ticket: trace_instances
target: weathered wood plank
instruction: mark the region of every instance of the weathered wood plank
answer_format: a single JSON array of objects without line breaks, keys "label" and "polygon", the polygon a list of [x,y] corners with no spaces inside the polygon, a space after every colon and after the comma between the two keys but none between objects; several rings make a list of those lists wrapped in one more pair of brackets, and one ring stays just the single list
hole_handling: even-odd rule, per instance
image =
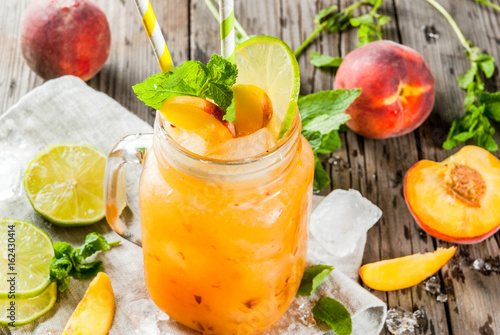
[{"label": "weathered wood plank", "polygon": [[[450,122],[454,116],[462,115],[464,93],[456,84],[456,76],[468,69],[469,63],[457,38],[445,19],[436,11],[423,1],[419,2],[408,0],[398,3],[398,15],[402,23],[400,27],[403,43],[418,50],[428,62],[435,76],[437,91],[435,108],[429,120],[415,133],[420,142],[421,154],[423,158],[440,161],[459,149],[447,151],[440,148],[449,129]],[[470,268],[472,260],[481,257],[496,256],[500,254],[497,240],[491,238],[484,242],[469,246],[460,246],[457,255],[441,272],[449,298],[447,306],[451,326],[454,334],[493,334],[494,330],[500,330],[500,317],[498,313],[500,302],[500,279],[498,275],[486,276]],[[500,15],[484,6],[479,6],[471,1],[443,1],[439,1],[456,20],[466,37],[470,39],[478,46],[498,59],[500,55],[500,46],[494,36],[498,36],[498,30]],[[424,31],[424,27],[433,27],[440,36],[437,40],[429,38]],[[497,71],[494,77],[489,83],[490,88],[498,87],[499,78]],[[445,247],[450,244],[437,240],[437,245]],[[498,134],[494,137],[498,143],[499,138]]]}]

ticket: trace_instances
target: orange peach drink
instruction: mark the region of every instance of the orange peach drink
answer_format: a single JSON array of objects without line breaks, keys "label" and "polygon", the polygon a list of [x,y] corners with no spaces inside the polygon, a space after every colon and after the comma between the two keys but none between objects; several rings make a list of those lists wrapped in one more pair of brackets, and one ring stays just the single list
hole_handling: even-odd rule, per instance
[{"label": "orange peach drink", "polygon": [[153,301],[172,318],[185,325],[206,334],[257,334],[268,329],[279,320],[288,308],[298,289],[306,264],[307,234],[311,202],[314,158],[309,144],[300,133],[300,119],[297,114],[292,126],[285,137],[277,143],[277,136],[271,128],[272,104],[265,92],[256,86],[235,86],[236,114],[239,121],[232,124],[222,120],[224,113],[218,106],[204,99],[193,97],[177,97],[166,100],[157,119],[153,149],[148,152],[140,184],[140,202],[145,275],[148,290]]}]

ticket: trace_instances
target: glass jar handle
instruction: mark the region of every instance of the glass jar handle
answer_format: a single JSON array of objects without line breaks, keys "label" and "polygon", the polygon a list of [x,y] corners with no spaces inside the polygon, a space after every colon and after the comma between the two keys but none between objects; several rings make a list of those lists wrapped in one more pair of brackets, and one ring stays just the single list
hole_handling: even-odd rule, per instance
[{"label": "glass jar handle", "polygon": [[127,199],[126,190],[126,166],[131,163],[144,164],[145,153],[147,148],[151,147],[153,140],[153,134],[138,134],[126,136],[120,140],[111,151],[107,159],[106,164],[104,182],[104,191],[105,211],[107,222],[114,231],[124,238],[142,247],[140,223],[139,215],[131,208]]}]

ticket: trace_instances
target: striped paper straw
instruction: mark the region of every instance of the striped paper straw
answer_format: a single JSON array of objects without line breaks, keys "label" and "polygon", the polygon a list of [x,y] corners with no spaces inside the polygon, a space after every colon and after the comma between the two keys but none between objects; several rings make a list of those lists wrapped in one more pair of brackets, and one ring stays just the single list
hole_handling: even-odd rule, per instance
[{"label": "striped paper straw", "polygon": [[220,18],[221,40],[221,46],[222,56],[232,63],[235,63],[235,41],[234,18],[234,5],[233,0],[220,0]]},{"label": "striped paper straw", "polygon": [[173,65],[172,60],[160,27],[157,21],[153,10],[151,4],[149,0],[135,0],[136,5],[139,12],[142,18],[145,29],[151,44],[160,66],[162,72],[168,72],[173,69]]}]

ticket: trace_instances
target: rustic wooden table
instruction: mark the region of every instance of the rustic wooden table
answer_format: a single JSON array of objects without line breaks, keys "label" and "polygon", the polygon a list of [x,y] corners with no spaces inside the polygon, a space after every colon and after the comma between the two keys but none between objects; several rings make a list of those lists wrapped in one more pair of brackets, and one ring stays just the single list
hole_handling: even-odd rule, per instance
[{"label": "rustic wooden table", "polygon": [[[418,50],[428,62],[435,76],[437,89],[436,104],[432,115],[421,127],[409,135],[386,140],[368,140],[349,132],[342,134],[343,147],[324,159],[332,178],[332,184],[324,194],[335,188],[354,188],[379,206],[384,214],[379,223],[369,231],[364,263],[432,250],[450,245],[426,234],[417,226],[404,202],[402,181],[406,170],[421,158],[441,161],[457,150],[446,151],[440,148],[453,117],[462,114],[464,93],[456,84],[456,76],[468,69],[469,64],[455,35],[443,17],[423,0],[386,0],[381,11],[394,19],[383,30],[384,38],[399,42]],[[500,232],[480,244],[459,246],[458,254],[439,273],[443,289],[449,296],[448,303],[440,303],[420,285],[408,289],[391,292],[372,292],[391,307],[400,306],[409,310],[425,309],[427,321],[415,334],[500,335],[500,273],[486,275],[471,268],[473,259],[500,256]],[[134,97],[131,86],[159,70],[132,0],[95,0],[107,15],[112,30],[112,43],[110,57],[101,72],[88,82],[90,86],[111,96],[131,111],[152,124],[155,114]],[[219,34],[218,25],[201,0],[151,0],[175,62],[194,59],[206,62],[211,54],[219,51]],[[295,49],[314,29],[313,16],[319,10],[336,2],[343,8],[352,1],[322,0],[237,0],[235,6],[236,16],[249,33],[278,36]],[[22,58],[18,39],[21,15],[30,0],[1,0],[0,8],[0,116],[29,91],[43,83],[27,66]],[[441,4],[450,11],[468,39],[497,59],[496,65],[500,65],[500,13],[470,0],[440,0]],[[310,66],[307,52],[314,50],[334,56],[344,56],[357,46],[356,31],[351,31],[337,35],[322,34],[299,59],[302,77],[301,94],[333,89],[333,75]],[[500,83],[500,75],[496,72],[487,85],[490,90],[498,91]],[[425,34],[433,30],[439,38],[432,38]],[[497,133],[496,140],[500,144],[500,137]]]}]

